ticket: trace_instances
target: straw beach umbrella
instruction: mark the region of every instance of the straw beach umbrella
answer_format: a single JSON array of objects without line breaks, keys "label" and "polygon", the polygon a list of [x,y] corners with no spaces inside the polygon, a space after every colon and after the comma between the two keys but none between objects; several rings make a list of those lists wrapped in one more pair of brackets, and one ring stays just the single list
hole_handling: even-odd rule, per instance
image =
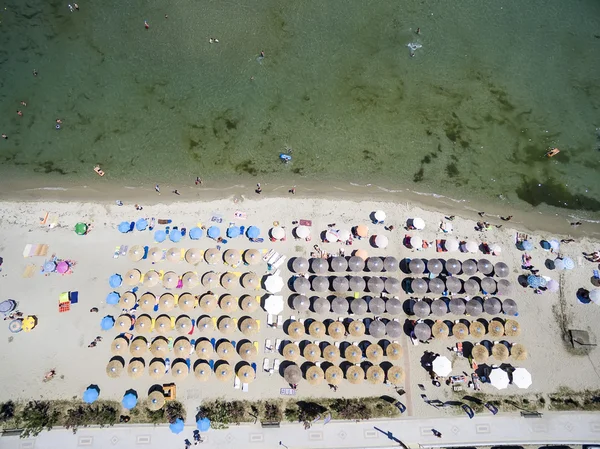
[{"label": "straw beach umbrella", "polygon": [[115,328],[122,332],[128,331],[131,328],[132,324],[132,319],[130,315],[123,314],[118,317],[115,323]]},{"label": "straw beach umbrella", "polygon": [[245,288],[252,289],[259,289],[260,285],[260,280],[259,276],[255,273],[251,272],[250,272],[243,274],[243,275],[241,279],[242,286]]},{"label": "straw beach umbrella", "polygon": [[214,248],[208,248],[204,253],[204,258],[207,263],[211,265],[217,264],[220,259],[220,252],[218,249]]},{"label": "straw beach umbrella", "polygon": [[172,328],[171,324],[171,320],[169,316],[165,315],[160,315],[156,320],[154,329],[157,333],[161,334],[165,334],[171,331]]},{"label": "straw beach umbrella", "polygon": [[234,249],[229,249],[224,252],[223,257],[224,261],[231,266],[235,266],[239,264],[241,262],[242,258],[242,257],[239,251]]},{"label": "straw beach umbrella", "polygon": [[500,337],[504,335],[504,328],[503,324],[499,321],[495,320],[491,320],[489,323],[488,327],[488,331],[491,336],[495,338],[496,338]]},{"label": "straw beach umbrella", "polygon": [[365,374],[363,369],[359,366],[350,366],[346,372],[346,376],[349,382],[353,384],[359,384],[363,382],[365,377]]},{"label": "straw beach umbrella", "polygon": [[466,309],[465,302],[463,299],[459,298],[452,298],[449,302],[449,309],[451,314],[458,315],[462,315],[464,314]]},{"label": "straw beach umbrella", "polygon": [[333,339],[338,340],[344,338],[345,333],[345,329],[344,325],[340,322],[339,321],[335,321],[328,325],[328,333]]},{"label": "straw beach umbrella", "polygon": [[309,326],[309,334],[315,338],[322,338],[325,336],[326,328],[323,322],[315,320],[315,321],[311,322]]},{"label": "straw beach umbrella", "polygon": [[246,365],[242,365],[237,371],[237,374],[240,379],[243,383],[250,383],[254,381],[256,377],[254,369],[249,365],[245,364]]},{"label": "straw beach umbrella", "polygon": [[178,380],[182,380],[186,378],[187,377],[189,373],[189,369],[186,363],[182,361],[178,361],[180,362],[175,362],[171,367],[171,373],[172,377]]},{"label": "straw beach umbrella", "polygon": [[483,345],[479,344],[476,344],[473,348],[471,354],[474,360],[479,364],[486,363],[489,357],[489,352],[487,348]]},{"label": "straw beach umbrella", "polygon": [[236,310],[237,310],[237,302],[233,296],[229,294],[226,294],[221,297],[219,304],[219,305],[222,311],[226,313],[230,313]]},{"label": "straw beach umbrella", "polygon": [[199,303],[200,307],[204,312],[209,313],[213,311],[216,307],[217,305],[217,301],[215,296],[210,294],[204,294],[200,299]]},{"label": "straw beach umbrella", "polygon": [[340,357],[340,350],[335,346],[331,344],[328,344],[323,351],[323,355],[324,359],[330,362],[334,363],[338,361]]},{"label": "straw beach umbrella", "polygon": [[192,351],[192,346],[189,340],[184,337],[179,337],[175,342],[173,347],[175,356],[181,358],[185,358],[189,357],[189,356]]},{"label": "straw beach umbrella", "polygon": [[137,262],[141,260],[144,255],[144,251],[143,247],[139,245],[134,245],[136,246],[132,246],[130,250],[128,251],[128,255],[129,259],[135,262]]},{"label": "straw beach umbrella", "polygon": [[202,363],[197,363],[195,367],[194,368],[194,372],[196,379],[202,382],[207,381],[210,379],[211,375],[211,369],[209,364],[204,362],[200,362]]},{"label": "straw beach umbrella", "polygon": [[351,335],[355,337],[360,337],[364,335],[365,333],[365,327],[364,323],[360,320],[354,320],[348,324],[348,330],[350,334]]},{"label": "straw beach umbrella", "polygon": [[311,343],[307,344],[304,348],[303,353],[304,358],[311,362],[313,362],[317,361],[320,357],[321,352],[319,346],[315,344]]},{"label": "straw beach umbrella", "polygon": [[468,328],[465,324],[461,323],[457,323],[452,326],[452,334],[455,338],[459,340],[463,340],[467,338],[469,334]]},{"label": "straw beach umbrella", "polygon": [[512,320],[507,320],[504,327],[506,335],[510,337],[516,337],[520,335],[521,331],[520,325],[517,321],[510,319]]},{"label": "straw beach umbrella", "polygon": [[216,376],[218,380],[225,382],[230,380],[233,376],[233,371],[229,363],[222,363],[215,367],[215,376]]},{"label": "straw beach umbrella", "polygon": [[181,249],[174,247],[173,247],[166,251],[166,259],[171,262],[177,263],[177,262],[181,261]]},{"label": "straw beach umbrella", "polygon": [[499,344],[495,344],[492,348],[492,356],[498,361],[502,362],[508,359],[509,353],[508,349],[504,344],[500,343]]},{"label": "straw beach umbrella", "polygon": [[152,411],[156,411],[161,409],[165,403],[165,398],[163,392],[159,390],[155,390],[148,395],[148,399],[147,408]]},{"label": "straw beach umbrella", "polygon": [[199,278],[197,274],[193,272],[186,272],[182,277],[182,284],[184,288],[186,288],[190,289],[196,287],[199,283]]},{"label": "straw beach umbrella", "polygon": [[159,310],[162,312],[168,312],[174,309],[176,303],[174,295],[170,293],[165,293],[160,297],[159,302]]},{"label": "straw beach umbrella", "polygon": [[153,311],[156,304],[156,298],[153,294],[148,292],[149,293],[144,293],[138,301],[139,306],[142,310],[146,312],[150,312]]},{"label": "straw beach umbrella", "polygon": [[484,336],[486,332],[485,327],[481,322],[477,321],[473,321],[470,325],[469,327],[469,331],[473,338],[480,338]]},{"label": "straw beach umbrella", "polygon": [[217,286],[219,281],[217,274],[211,271],[210,272],[206,272],[202,277],[201,281],[203,286],[207,288],[213,288]]},{"label": "straw beach umbrella", "polygon": [[379,366],[375,365],[371,365],[367,370],[366,375],[368,381],[373,384],[380,384],[384,382],[385,378],[385,373],[383,369]]},{"label": "straw beach umbrella", "polygon": [[282,353],[286,360],[292,361],[292,362],[297,360],[299,358],[300,354],[300,350],[297,344],[293,343],[288,343],[283,349]]},{"label": "straw beach umbrella", "polygon": [[178,333],[184,335],[182,334],[187,334],[192,331],[192,323],[191,319],[187,316],[183,315],[177,318],[175,325],[175,327]]},{"label": "straw beach umbrella", "polygon": [[158,273],[154,270],[150,270],[144,275],[144,279],[143,284],[146,287],[151,288],[155,286],[159,283],[160,279],[160,277]]},{"label": "straw beach umbrella", "polygon": [[247,336],[251,336],[255,334],[259,331],[258,324],[258,323],[255,319],[251,318],[247,317],[249,318],[244,318],[240,323],[240,329],[243,334]]},{"label": "straw beach umbrella", "polygon": [[197,329],[200,333],[205,332],[211,332],[215,330],[215,324],[209,316],[206,315],[199,318],[196,324]]},{"label": "straw beach umbrella", "polygon": [[350,362],[353,363],[359,363],[362,359],[362,351],[358,346],[353,344],[354,345],[350,345],[345,349],[344,354],[344,358]]},{"label": "straw beach umbrella", "polygon": [[241,306],[242,310],[246,312],[251,313],[257,310],[259,306],[259,302],[254,298],[249,295],[244,295],[241,299]]},{"label": "straw beach umbrella", "polygon": [[116,359],[112,359],[107,365],[106,370],[107,375],[112,378],[117,378],[121,376],[123,372],[124,368],[124,367],[120,360]]},{"label": "straw beach umbrella", "polygon": [[302,378],[302,372],[298,366],[294,364],[291,364],[285,368],[284,373],[284,378],[287,383],[294,385],[298,383]]},{"label": "straw beach umbrella", "polygon": [[442,321],[436,321],[432,327],[432,336],[437,339],[440,339],[447,338],[449,333],[449,329],[447,325]]},{"label": "straw beach umbrella", "polygon": [[404,382],[405,378],[405,374],[403,369],[399,366],[393,366],[388,369],[387,374],[387,378],[390,383],[394,385],[402,385]]},{"label": "straw beach umbrella", "polygon": [[150,347],[150,351],[154,357],[164,358],[168,354],[169,348],[169,344],[167,340],[163,337],[156,337],[153,341]]},{"label": "straw beach umbrella", "polygon": [[138,285],[141,279],[141,272],[137,269],[128,270],[124,277],[123,281],[125,285],[134,286]]},{"label": "straw beach umbrella", "polygon": [[216,351],[219,356],[220,357],[228,360],[234,357],[235,355],[235,350],[232,344],[228,341],[223,341],[218,344]]},{"label": "straw beach umbrella", "polygon": [[184,293],[178,298],[177,302],[178,308],[185,312],[192,312],[195,307],[195,297],[190,293]]},{"label": "straw beach umbrella", "polygon": [[510,353],[511,357],[518,361],[522,361],[527,359],[528,357],[528,352],[525,346],[521,344],[513,344]]},{"label": "straw beach umbrella", "polygon": [[164,254],[162,249],[161,249],[157,247],[153,247],[149,249],[148,254],[148,259],[152,262],[157,262],[161,260],[162,260]]},{"label": "straw beach umbrella", "polygon": [[402,357],[403,351],[402,346],[398,343],[390,343],[386,348],[385,353],[386,351],[386,356],[391,360],[398,360]]},{"label": "straw beach umbrella", "polygon": [[379,363],[382,361],[383,357],[383,350],[378,344],[374,343],[372,343],[367,347],[366,351],[366,355],[369,360],[374,363]]},{"label": "straw beach umbrella", "polygon": [[111,344],[111,352],[116,355],[125,355],[127,352],[127,348],[128,350],[129,343],[127,339],[119,336],[115,338]]},{"label": "straw beach umbrella", "polygon": [[336,386],[340,385],[343,379],[343,371],[337,366],[333,365],[329,366],[325,372],[325,377],[328,384]]},{"label": "straw beach umbrella", "polygon": [[212,355],[214,353],[214,349],[210,341],[206,339],[201,339],[196,342],[195,349],[196,355],[201,359],[209,359]]},{"label": "straw beach umbrella", "polygon": [[237,278],[234,274],[230,272],[226,272],[221,276],[221,280],[220,281],[223,288],[228,289],[234,288],[237,284]]},{"label": "straw beach umbrella", "polygon": [[235,332],[236,327],[234,322],[230,317],[226,316],[223,316],[219,319],[218,324],[218,330],[224,334],[230,334],[234,332]]},{"label": "straw beach umbrella", "polygon": [[179,282],[179,277],[175,272],[171,271],[165,273],[163,277],[162,283],[164,288],[168,289],[172,289],[176,288]]},{"label": "straw beach umbrella", "polygon": [[259,251],[255,249],[250,249],[245,252],[243,257],[245,262],[249,264],[250,265],[258,265],[262,259]]},{"label": "straw beach umbrella", "polygon": [[135,337],[132,341],[129,347],[130,352],[133,357],[141,357],[147,352],[148,348],[148,343],[146,339],[142,337]]},{"label": "straw beach umbrella", "polygon": [[144,369],[144,365],[142,361],[138,360],[132,360],[129,364],[127,369],[128,375],[134,379],[136,379],[142,376],[143,374]]},{"label": "straw beach umbrella", "polygon": [[185,259],[187,263],[189,263],[193,265],[196,265],[202,261],[202,253],[200,249],[196,248],[191,248],[185,252]]},{"label": "straw beach umbrella", "polygon": [[305,329],[304,324],[301,323],[297,321],[295,321],[289,324],[287,332],[292,338],[296,339],[300,338],[305,335]]},{"label": "straw beach umbrella", "polygon": [[149,375],[154,379],[161,379],[166,373],[166,367],[164,361],[161,359],[156,359],[150,363],[149,368]]}]

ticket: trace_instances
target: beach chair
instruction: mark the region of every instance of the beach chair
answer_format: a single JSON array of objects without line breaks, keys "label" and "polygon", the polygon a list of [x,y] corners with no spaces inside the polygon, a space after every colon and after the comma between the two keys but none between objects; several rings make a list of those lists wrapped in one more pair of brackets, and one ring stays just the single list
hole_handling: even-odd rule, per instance
[{"label": "beach chair", "polygon": [[274,249],[270,249],[263,257],[263,261],[267,262],[273,255],[275,252],[275,250]]},{"label": "beach chair", "polygon": [[281,328],[283,324],[283,317],[282,315],[278,315],[277,318],[277,322],[276,326],[277,328]]},{"label": "beach chair", "polygon": [[234,389],[240,389],[241,383],[241,381],[237,375],[236,375],[234,379]]},{"label": "beach chair", "polygon": [[273,368],[273,372],[278,372],[281,362],[281,360],[279,359],[275,359],[274,361]]},{"label": "beach chair", "polygon": [[290,321],[292,322],[296,321],[296,317],[293,315],[290,316]]},{"label": "beach chair", "polygon": [[249,390],[249,384],[247,383],[243,383],[242,386],[242,392],[243,392],[247,393]]},{"label": "beach chair", "polygon": [[281,347],[282,340],[278,338],[275,342],[274,351],[278,352],[280,349],[280,345]]},{"label": "beach chair", "polygon": [[268,314],[267,317],[267,325],[271,327],[273,327],[274,321],[274,316],[272,314]]},{"label": "beach chair", "polygon": [[269,353],[273,352],[273,349],[272,342],[270,339],[266,339],[265,342],[265,346],[264,351],[265,353]]},{"label": "beach chair", "polygon": [[268,372],[270,371],[270,360],[268,358],[264,358],[263,363],[263,371]]}]

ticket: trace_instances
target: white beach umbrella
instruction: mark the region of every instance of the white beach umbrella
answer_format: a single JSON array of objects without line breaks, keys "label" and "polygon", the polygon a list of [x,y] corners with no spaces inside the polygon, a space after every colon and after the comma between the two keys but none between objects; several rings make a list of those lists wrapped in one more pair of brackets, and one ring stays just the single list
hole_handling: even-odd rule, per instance
[{"label": "white beach umbrella", "polygon": [[269,275],[265,281],[265,288],[268,292],[273,293],[277,293],[281,291],[282,290],[284,285],[284,281],[282,277],[277,275]]},{"label": "white beach umbrella", "polygon": [[310,236],[310,228],[306,226],[303,225],[299,225],[301,226],[296,227],[295,231],[296,235],[300,238],[306,238]]},{"label": "white beach umbrella", "polygon": [[277,296],[271,295],[265,299],[264,308],[268,314],[277,315],[283,311],[283,307],[284,305],[282,296]]},{"label": "white beach umbrella", "polygon": [[340,241],[345,242],[349,240],[351,236],[351,234],[350,230],[346,229],[341,229],[343,230],[339,230],[337,234]]},{"label": "white beach umbrella", "polygon": [[500,390],[508,387],[509,382],[509,378],[507,372],[499,368],[495,368],[497,369],[493,369],[489,377],[490,383],[496,388]]},{"label": "white beach umbrella", "polygon": [[457,251],[459,248],[459,241],[455,239],[448,239],[447,241],[446,239],[445,246],[444,244],[446,250],[452,252]]},{"label": "white beach umbrella", "polygon": [[334,243],[338,241],[339,239],[339,237],[336,231],[330,230],[329,229],[326,233],[325,238],[326,241],[332,243]]},{"label": "white beach umbrella", "polygon": [[414,236],[410,238],[410,243],[411,247],[416,248],[421,248],[422,246],[423,240],[418,236]]},{"label": "white beach umbrella", "polygon": [[492,254],[497,255],[501,253],[501,248],[499,244],[493,244],[490,246],[490,250]]},{"label": "white beach umbrella", "polygon": [[451,373],[452,369],[452,363],[447,357],[443,356],[438,356],[433,362],[432,367],[433,371],[437,374],[442,377],[446,377]]},{"label": "white beach umbrella", "polygon": [[388,244],[388,238],[384,235],[377,235],[375,238],[375,246],[377,246],[379,248],[386,248]]},{"label": "white beach umbrella", "polygon": [[471,240],[466,243],[466,250],[471,253],[476,253],[478,250],[478,244],[474,241]]},{"label": "white beach umbrella", "polygon": [[598,305],[600,305],[600,288],[599,288],[591,291],[589,295],[589,299],[593,302]]},{"label": "white beach umbrella", "polygon": [[425,225],[425,223],[423,219],[417,217],[412,219],[413,226],[418,230],[420,230],[424,229]]},{"label": "white beach umbrella", "polygon": [[374,214],[374,218],[379,222],[383,222],[385,220],[386,216],[385,212],[380,210],[376,210]]},{"label": "white beach umbrella", "polygon": [[285,238],[285,231],[282,227],[276,226],[278,227],[273,227],[271,230],[271,236],[275,239],[280,240]]},{"label": "white beach umbrella", "polygon": [[532,384],[532,378],[530,373],[524,368],[516,368],[512,375],[513,379],[512,383],[519,388],[526,389]]}]

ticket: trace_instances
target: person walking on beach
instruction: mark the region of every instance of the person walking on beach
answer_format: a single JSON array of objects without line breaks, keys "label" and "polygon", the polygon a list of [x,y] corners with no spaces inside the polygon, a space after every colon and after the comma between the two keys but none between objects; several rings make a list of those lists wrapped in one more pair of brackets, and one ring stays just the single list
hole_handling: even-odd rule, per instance
[{"label": "person walking on beach", "polygon": [[261,194],[262,190],[260,183],[257,183],[257,187],[255,191],[257,194]]},{"label": "person walking on beach", "polygon": [[506,217],[501,217],[500,216],[501,220],[506,221],[510,221],[513,217],[514,216],[510,215]]},{"label": "person walking on beach", "polygon": [[179,195],[180,195],[180,193],[176,188],[173,192],[174,194]]},{"label": "person walking on beach", "polygon": [[160,194],[160,188],[158,184],[156,184],[155,187],[155,191]]},{"label": "person walking on beach", "polygon": [[202,181],[200,177],[197,177],[195,181],[195,185],[201,185],[202,183]]}]

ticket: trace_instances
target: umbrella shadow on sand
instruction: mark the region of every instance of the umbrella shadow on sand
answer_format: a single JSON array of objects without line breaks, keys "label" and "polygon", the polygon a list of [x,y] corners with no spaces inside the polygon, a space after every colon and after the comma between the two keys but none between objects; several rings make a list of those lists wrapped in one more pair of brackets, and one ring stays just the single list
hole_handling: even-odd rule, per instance
[{"label": "umbrella shadow on sand", "polygon": [[156,384],[150,387],[148,391],[148,395],[157,391],[164,393],[164,391],[162,385]]}]

